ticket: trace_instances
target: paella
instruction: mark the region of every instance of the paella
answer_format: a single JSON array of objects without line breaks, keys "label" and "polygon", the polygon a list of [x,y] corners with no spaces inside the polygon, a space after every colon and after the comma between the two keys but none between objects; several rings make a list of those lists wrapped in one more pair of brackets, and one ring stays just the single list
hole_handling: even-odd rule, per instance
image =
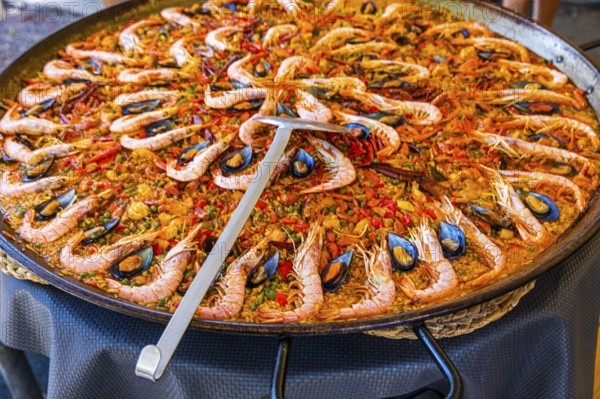
[{"label": "paella", "polygon": [[[353,8],[338,0],[322,4],[289,1],[207,2],[184,8],[172,7],[114,30],[107,29],[67,46],[35,76],[26,79],[17,98],[1,100],[5,112],[0,122],[3,152],[0,207],[4,218],[28,246],[61,272],[123,300],[174,312],[209,252],[222,251],[223,270],[196,312],[198,318],[263,323],[296,323],[356,319],[405,311],[461,297],[517,272],[553,243],[583,215],[598,184],[598,122],[582,91],[550,63],[515,42],[498,36],[481,23],[457,20],[444,10],[407,1],[382,7],[371,1]],[[282,159],[274,166],[272,178],[232,249],[216,248],[214,243],[255,176],[273,137],[273,130],[255,119],[268,114],[338,124],[347,128],[348,134],[295,133]]]}]

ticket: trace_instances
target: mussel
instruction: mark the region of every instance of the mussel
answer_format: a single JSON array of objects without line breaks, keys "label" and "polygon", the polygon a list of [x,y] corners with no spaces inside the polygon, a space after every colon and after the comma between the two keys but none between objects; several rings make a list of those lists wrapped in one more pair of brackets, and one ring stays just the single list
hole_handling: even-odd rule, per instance
[{"label": "mussel", "polygon": [[234,107],[230,107],[228,111],[232,113],[237,112],[245,112],[251,110],[257,109],[263,104],[263,100],[255,100],[251,101],[245,101],[241,103],[236,104]]},{"label": "mussel", "polygon": [[55,158],[54,155],[49,155],[43,159],[37,164],[27,169],[24,173],[22,178],[22,182],[32,182],[38,180],[46,175],[52,166]]},{"label": "mussel", "polygon": [[297,118],[300,116],[294,111],[280,102],[278,102],[277,105],[277,113],[278,115],[282,115],[282,114],[290,117]]},{"label": "mussel", "polygon": [[392,40],[398,44],[400,46],[404,46],[410,44],[411,41],[410,41],[409,37],[408,37],[404,35],[399,32],[393,32],[391,36]]},{"label": "mussel", "polygon": [[87,79],[73,78],[66,78],[60,83],[63,85],[68,85],[80,83],[87,84],[89,84],[93,83],[91,81]]},{"label": "mussel", "polygon": [[544,139],[549,139],[555,141],[558,145],[559,147],[564,148],[565,146],[565,141],[561,138],[555,135],[548,133],[539,133],[531,135],[527,138],[534,141],[538,141]]},{"label": "mussel", "polygon": [[40,221],[48,220],[52,219],[62,210],[66,208],[72,204],[76,197],[76,189],[71,189],[46,201],[42,203],[37,205],[34,209],[36,213],[35,220]]},{"label": "mussel", "polygon": [[437,55],[433,57],[434,62],[436,62],[437,64],[446,63],[447,65],[448,61],[447,58],[442,56],[437,56]]},{"label": "mussel", "polygon": [[271,69],[271,65],[266,59],[262,58],[254,65],[253,72],[254,76],[259,77],[266,77]]},{"label": "mussel", "polygon": [[560,162],[554,162],[550,164],[549,172],[553,174],[570,177],[575,176],[578,172],[577,168],[569,164],[564,163]]},{"label": "mussel", "polygon": [[493,226],[507,228],[511,228],[512,222],[509,218],[494,211],[474,204],[469,204],[469,206],[474,213],[481,219],[487,223],[491,224]]},{"label": "mussel", "polygon": [[407,240],[391,232],[387,234],[388,245],[393,267],[398,270],[408,271],[416,266],[418,259],[418,251],[414,244]]},{"label": "mussel", "polygon": [[349,123],[343,126],[349,130],[352,135],[357,138],[362,140],[367,139],[370,135],[370,130],[367,126],[357,123]]},{"label": "mussel", "polygon": [[367,88],[376,89],[385,89],[400,88],[404,88],[408,86],[408,83],[394,76],[390,76],[377,82],[369,83]]},{"label": "mussel", "polygon": [[464,252],[466,240],[464,233],[459,227],[441,220],[438,232],[440,244],[441,244],[444,257],[448,259],[455,259],[461,256]]},{"label": "mussel", "polygon": [[229,3],[225,3],[221,4],[221,7],[229,10],[233,13],[237,12],[237,8],[236,4],[232,2],[227,2]]},{"label": "mussel", "polygon": [[500,59],[513,60],[514,60],[514,56],[511,54],[506,52],[492,51],[481,51],[477,53],[479,57],[485,60],[492,61],[496,61]]},{"label": "mussel", "polygon": [[362,14],[368,14],[373,15],[377,13],[377,7],[374,1],[365,1],[361,6],[360,10]]},{"label": "mussel", "polygon": [[91,59],[86,62],[82,63],[78,68],[79,69],[88,71],[97,76],[101,75],[102,73],[102,65],[92,59]]},{"label": "mussel", "polygon": [[155,99],[153,100],[149,100],[138,102],[127,104],[122,107],[122,111],[123,115],[138,114],[152,111],[157,108],[160,103],[160,99]]},{"label": "mussel", "polygon": [[129,254],[112,264],[110,270],[112,276],[118,279],[129,279],[140,274],[149,269],[151,263],[153,258],[153,247],[146,247]]},{"label": "mussel", "polygon": [[47,110],[53,105],[56,103],[56,99],[50,99],[35,105],[30,108],[25,110],[20,113],[23,118],[25,118],[29,116],[34,116],[39,114]]},{"label": "mussel", "polygon": [[407,124],[407,120],[401,116],[385,112],[378,112],[365,114],[362,116],[372,119],[377,120],[382,123],[389,125],[395,128],[399,126]]},{"label": "mussel", "polygon": [[115,218],[98,226],[88,230],[84,232],[84,237],[81,242],[82,245],[88,245],[98,241],[102,237],[106,235],[116,227],[120,222],[121,218]]},{"label": "mussel", "polygon": [[201,151],[208,147],[209,143],[208,140],[203,142],[196,144],[186,148],[179,156],[177,161],[178,165],[182,166],[189,162]]},{"label": "mussel", "polygon": [[329,99],[331,94],[331,91],[327,89],[314,87],[310,87],[305,90],[314,96],[320,99]]},{"label": "mussel", "polygon": [[202,244],[202,250],[207,254],[209,254],[218,240],[218,238],[214,236],[207,236],[204,240]]},{"label": "mussel", "polygon": [[214,55],[214,50],[212,47],[208,46],[201,45],[199,46],[194,46],[195,49],[197,54],[203,56],[203,57],[212,58]]},{"label": "mussel", "polygon": [[253,270],[248,277],[247,284],[248,287],[255,287],[263,283],[273,276],[277,270],[279,264],[280,256],[280,252],[276,252],[268,258],[262,265],[260,265]]},{"label": "mussel", "polygon": [[558,105],[553,103],[529,102],[520,102],[514,104],[514,107],[521,112],[527,114],[532,114],[551,115],[560,112],[560,109]]},{"label": "mussel", "polygon": [[235,150],[226,156],[220,161],[219,165],[222,171],[226,173],[233,173],[238,172],[246,168],[250,163],[252,159],[252,146],[245,146],[245,147]]},{"label": "mussel", "polygon": [[315,167],[315,162],[314,158],[303,149],[299,149],[294,156],[290,165],[290,171],[292,175],[298,178],[304,178],[310,175]]},{"label": "mussel", "polygon": [[327,292],[332,292],[339,288],[344,281],[346,277],[353,258],[353,250],[349,250],[331,261],[325,267],[321,273],[322,289]]},{"label": "mussel", "polygon": [[470,33],[469,33],[468,29],[463,29],[458,32],[459,33],[461,34],[465,37],[463,38],[468,38],[470,37]]},{"label": "mussel", "polygon": [[164,119],[166,120],[161,120],[153,123],[145,127],[145,132],[148,137],[152,137],[162,133],[164,133],[173,129],[174,123],[172,119]]},{"label": "mussel", "polygon": [[558,220],[560,213],[558,208],[554,201],[545,195],[530,191],[520,190],[516,190],[523,202],[529,209],[534,216],[541,221],[550,222]]},{"label": "mussel", "polygon": [[546,90],[547,88],[546,86],[538,82],[528,81],[519,81],[510,85],[511,88],[523,89],[534,90]]}]

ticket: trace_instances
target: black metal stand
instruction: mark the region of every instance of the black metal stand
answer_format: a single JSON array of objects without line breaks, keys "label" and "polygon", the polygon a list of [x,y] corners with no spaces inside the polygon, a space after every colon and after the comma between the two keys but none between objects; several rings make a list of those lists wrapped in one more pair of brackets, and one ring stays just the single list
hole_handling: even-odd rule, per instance
[{"label": "black metal stand", "polygon": [[[417,337],[425,347],[442,373],[448,385],[448,391],[445,396],[436,389],[425,387],[407,394],[387,399],[428,399],[430,398],[459,399],[463,398],[463,386],[462,379],[456,368],[450,359],[437,342],[431,333],[423,323],[413,326],[413,331]],[[291,337],[280,337],[278,340],[278,350],[272,380],[270,394],[270,399],[284,399],[287,364],[291,341]]]},{"label": "black metal stand", "polygon": [[0,343],[0,372],[6,383],[13,399],[41,399],[42,395],[24,352],[7,347]]}]

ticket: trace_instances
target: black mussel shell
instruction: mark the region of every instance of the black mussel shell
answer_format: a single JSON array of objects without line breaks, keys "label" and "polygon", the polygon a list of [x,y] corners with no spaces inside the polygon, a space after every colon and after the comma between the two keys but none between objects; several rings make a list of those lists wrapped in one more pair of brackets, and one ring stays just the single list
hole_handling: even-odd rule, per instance
[{"label": "black mussel shell", "polygon": [[263,58],[258,61],[254,66],[253,71],[254,76],[259,77],[266,77],[271,69],[271,65],[267,60]]},{"label": "black mussel shell", "polygon": [[234,13],[237,12],[237,7],[235,3],[229,2],[227,3],[225,3],[221,4],[221,7],[229,10]]},{"label": "black mussel shell", "polygon": [[297,118],[299,118],[299,115],[294,111],[282,103],[278,102],[277,105],[277,114],[280,115],[286,115],[290,117]]},{"label": "black mussel shell", "polygon": [[27,169],[24,173],[22,178],[22,182],[32,182],[40,179],[46,175],[52,166],[54,162],[55,157],[53,155],[49,155],[37,164]]},{"label": "black mussel shell", "polygon": [[394,32],[391,37],[394,42],[400,46],[404,46],[410,44],[411,41],[410,41],[409,37],[406,36],[398,32]]},{"label": "black mussel shell", "polygon": [[551,167],[548,171],[552,174],[564,176],[569,177],[575,176],[578,172],[577,168],[573,167],[572,165],[560,162],[554,162],[549,165]]},{"label": "black mussel shell", "polygon": [[360,10],[362,14],[368,14],[373,15],[377,13],[377,7],[374,1],[365,1],[361,6]]},{"label": "black mussel shell", "polygon": [[381,89],[402,88],[406,88],[409,84],[406,82],[401,80],[396,77],[389,77],[377,82],[368,84],[368,88],[377,89]]},{"label": "black mussel shell", "polygon": [[164,133],[173,129],[174,123],[172,119],[166,119],[159,121],[155,122],[145,127],[145,132],[148,137],[152,137],[162,133]]},{"label": "black mussel shell", "polygon": [[458,32],[464,36],[464,38],[469,38],[470,36],[468,29],[463,29]]},{"label": "black mussel shell", "polygon": [[247,287],[254,287],[258,286],[266,281],[272,277],[275,273],[279,264],[280,256],[280,252],[276,252],[271,256],[261,265],[257,267],[249,274],[247,282]]},{"label": "black mussel shell", "polygon": [[102,73],[102,65],[93,59],[92,58],[78,68],[85,70],[86,70],[97,76],[101,75]]},{"label": "black mussel shell", "polygon": [[469,204],[469,206],[474,213],[481,219],[487,223],[497,227],[508,228],[512,227],[512,221],[507,217],[496,212],[474,204]]},{"label": "black mussel shell", "polygon": [[187,148],[179,155],[178,160],[178,165],[182,166],[189,162],[200,152],[208,147],[209,141],[208,140],[203,142],[193,145]]},{"label": "black mussel shell", "polygon": [[106,235],[116,227],[120,222],[121,218],[115,218],[111,220],[84,232],[84,238],[81,242],[82,245],[88,245],[93,243],[97,241],[102,237]]},{"label": "black mussel shell", "polygon": [[526,102],[514,103],[514,107],[521,112],[527,114],[551,115],[560,112],[560,109],[558,105],[553,103],[548,103],[532,102],[534,103]]},{"label": "black mussel shell", "polygon": [[214,50],[212,47],[208,46],[197,46],[199,47],[195,47],[197,54],[202,56],[210,58],[214,56]]},{"label": "black mussel shell", "polygon": [[232,81],[231,84],[232,85],[234,89],[239,89],[248,87],[248,85],[240,82],[238,81]]},{"label": "black mussel shell", "polygon": [[405,271],[410,270],[416,266],[418,259],[418,252],[416,247],[409,241],[393,233],[388,233],[387,236],[389,250],[393,265],[395,269]]},{"label": "black mussel shell", "polygon": [[352,135],[361,140],[366,139],[370,136],[370,130],[368,127],[358,123],[349,123],[343,126],[349,130]]},{"label": "black mussel shell", "polygon": [[510,85],[511,88],[521,89],[540,90],[547,90],[548,88],[544,85],[538,82],[528,81],[519,81]]},{"label": "black mussel shell", "polygon": [[[175,69],[180,68],[176,61],[172,58],[167,58],[169,59],[164,59],[155,61],[155,66],[165,68],[173,68]],[[158,84],[154,84],[155,86]]]},{"label": "black mussel shell", "polygon": [[550,222],[558,220],[560,213],[558,208],[554,201],[545,195],[534,192],[522,190],[517,190],[517,192],[522,199],[523,202],[535,217],[541,221]]},{"label": "black mussel shell", "polygon": [[47,110],[53,105],[55,104],[56,100],[57,99],[50,99],[38,104],[37,104],[21,113],[21,116],[24,118],[28,116],[32,116],[37,115]]},{"label": "black mussel shell", "polygon": [[460,228],[452,224],[442,221],[440,224],[438,234],[444,257],[448,259],[455,259],[461,256],[464,252],[466,240],[464,233]]},{"label": "black mussel shell", "polygon": [[207,5],[206,3],[200,4],[197,3],[192,6],[188,8],[184,8],[182,11],[183,14],[187,16],[192,17],[196,15],[211,15],[211,10]]},{"label": "black mussel shell", "polygon": [[152,111],[157,108],[160,103],[160,99],[153,99],[155,100],[150,100],[133,103],[127,104],[122,107],[122,111],[123,115],[138,114]]},{"label": "black mussel shell", "polygon": [[232,152],[226,156],[220,161],[219,165],[222,171],[226,173],[233,173],[238,172],[246,168],[250,163],[252,159],[252,146],[246,146]]},{"label": "black mussel shell", "polygon": [[562,138],[558,137],[558,136],[547,133],[538,133],[529,136],[529,139],[536,141],[546,138],[551,139],[559,143],[561,147],[564,146],[565,142]]},{"label": "black mussel shell", "polygon": [[337,290],[345,280],[353,258],[353,250],[349,250],[327,264],[321,273],[322,287],[324,291],[329,292]]},{"label": "black mussel shell", "polygon": [[437,56],[437,55],[433,57],[434,62],[436,62],[438,64],[444,63],[448,63],[448,59],[442,56]]},{"label": "black mussel shell", "polygon": [[90,80],[86,79],[71,78],[67,78],[62,81],[62,84],[65,85],[77,84],[78,83],[88,84],[92,83]]},{"label": "black mussel shell", "polygon": [[369,55],[362,55],[357,58],[357,62],[361,62],[367,60],[376,60],[378,57],[375,55],[371,54]]},{"label": "black mussel shell", "polygon": [[212,236],[207,236],[204,240],[202,244],[202,250],[207,254],[209,254],[218,240],[218,237]]},{"label": "black mussel shell", "polygon": [[498,61],[496,60],[501,59],[514,60],[514,56],[508,53],[492,51],[481,51],[477,53],[479,57],[485,60],[494,61]]},{"label": "black mussel shell", "polygon": [[328,99],[331,93],[331,91],[327,89],[314,87],[310,87],[305,90],[317,98],[322,99]]},{"label": "black mussel shell", "polygon": [[146,247],[129,254],[112,264],[110,270],[112,276],[118,279],[128,279],[138,275],[149,269],[151,263],[153,258],[153,247]]},{"label": "black mussel shell", "polygon": [[52,219],[62,210],[66,208],[72,204],[76,197],[76,189],[71,189],[42,203],[37,205],[34,209],[36,213],[35,220],[39,221],[43,221]]},{"label": "black mussel shell", "polygon": [[372,119],[377,120],[382,123],[389,125],[395,128],[399,126],[407,124],[407,120],[403,117],[393,114],[385,112],[378,112],[365,114],[362,116]]},{"label": "black mussel shell", "polygon": [[214,83],[210,85],[210,89],[212,92],[227,91],[232,90],[236,88],[232,83],[228,82],[217,82],[219,83]]},{"label": "black mussel shell", "polygon": [[314,158],[303,149],[299,149],[294,156],[290,165],[290,173],[294,176],[298,178],[305,178],[311,174],[315,167],[315,162]]},{"label": "black mussel shell", "polygon": [[235,112],[245,112],[251,110],[257,109],[263,104],[263,100],[255,100],[251,101],[247,101],[240,103],[237,104],[233,107],[228,110],[228,111],[232,113]]}]

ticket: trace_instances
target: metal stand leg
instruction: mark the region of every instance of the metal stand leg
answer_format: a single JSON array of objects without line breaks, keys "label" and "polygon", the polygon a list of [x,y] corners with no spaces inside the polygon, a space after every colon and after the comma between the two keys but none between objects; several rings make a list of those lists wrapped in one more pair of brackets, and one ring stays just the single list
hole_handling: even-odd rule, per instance
[{"label": "metal stand leg", "polygon": [[42,395],[24,352],[7,347],[0,343],[0,373],[6,382],[8,388],[12,395],[13,399],[41,399]]}]

